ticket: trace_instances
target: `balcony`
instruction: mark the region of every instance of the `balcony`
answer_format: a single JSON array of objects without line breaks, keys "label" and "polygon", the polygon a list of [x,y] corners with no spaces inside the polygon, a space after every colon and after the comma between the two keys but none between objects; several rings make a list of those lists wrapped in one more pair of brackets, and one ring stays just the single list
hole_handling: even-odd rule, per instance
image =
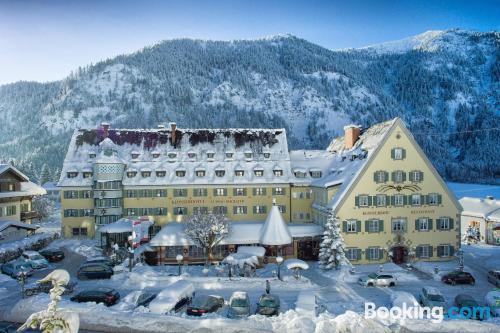
[{"label": "balcony", "polygon": [[112,207],[108,208],[104,207],[96,207],[94,210],[94,215],[97,216],[116,215],[122,215],[123,209],[124,208],[118,207]]},{"label": "balcony", "polygon": [[21,212],[20,215],[20,219],[23,220],[34,219],[39,217],[38,213],[35,211],[27,211],[25,212]]}]

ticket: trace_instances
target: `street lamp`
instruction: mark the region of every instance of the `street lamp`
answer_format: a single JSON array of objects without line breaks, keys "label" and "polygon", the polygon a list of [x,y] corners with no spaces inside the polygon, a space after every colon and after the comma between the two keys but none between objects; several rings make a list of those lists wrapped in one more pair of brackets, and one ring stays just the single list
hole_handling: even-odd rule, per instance
[{"label": "street lamp", "polygon": [[129,271],[131,272],[132,270],[134,258],[134,249],[131,247],[128,248],[129,260]]},{"label": "street lamp", "polygon": [[459,249],[456,253],[457,258],[458,256],[459,270],[462,271],[463,271],[464,267],[464,251],[461,249]]},{"label": "street lamp", "polygon": [[176,257],[176,259],[178,263],[178,274],[180,277],[181,273],[181,264],[183,260],[183,258],[184,258],[182,254],[178,254]]},{"label": "street lamp", "polygon": [[281,265],[283,262],[283,257],[279,256],[278,257],[277,255],[276,260],[278,267],[278,279],[281,280]]},{"label": "street lamp", "polygon": [[230,256],[227,256],[226,261],[227,262],[229,266],[228,275],[228,276],[230,280],[232,276],[232,266],[234,261],[234,257],[232,255],[228,255]]}]

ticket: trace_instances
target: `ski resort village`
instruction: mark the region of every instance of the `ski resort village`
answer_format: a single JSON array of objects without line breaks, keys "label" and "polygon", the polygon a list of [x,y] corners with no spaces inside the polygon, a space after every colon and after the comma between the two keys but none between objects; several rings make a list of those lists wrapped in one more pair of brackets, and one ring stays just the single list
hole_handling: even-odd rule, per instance
[{"label": "ski resort village", "polygon": [[[2,262],[1,313],[8,327],[26,321],[30,315],[42,313],[52,299],[61,310],[76,315],[80,330],[94,332],[185,332],[199,329],[208,332],[391,332],[499,332],[500,269],[500,201],[493,196],[500,194],[499,187],[445,183],[400,117],[366,127],[346,125],[342,136],[332,139],[325,150],[289,150],[286,129],[188,129],[171,122],[149,129],[116,129],[108,122],[92,128],[74,130],[57,183],[36,184],[13,165],[1,165],[0,253]],[[417,309],[411,316],[392,311],[395,307]],[[477,190],[490,194],[476,197],[456,197]],[[63,287],[58,295],[50,281]],[[65,273],[63,284],[55,277]],[[71,320],[66,329],[76,329]]]}]

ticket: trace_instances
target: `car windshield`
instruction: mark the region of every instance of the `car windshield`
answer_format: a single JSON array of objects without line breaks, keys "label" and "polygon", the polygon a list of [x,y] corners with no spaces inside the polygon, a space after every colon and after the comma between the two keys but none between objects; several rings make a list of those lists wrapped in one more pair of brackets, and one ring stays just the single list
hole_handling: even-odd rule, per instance
[{"label": "car windshield", "polygon": [[434,294],[430,294],[429,293],[428,298],[430,301],[440,302],[444,302],[444,299],[442,295]]},{"label": "car windshield", "polygon": [[375,273],[371,273],[367,276],[372,279],[376,279],[377,278],[377,274]]},{"label": "car windshield", "polygon": [[246,299],[238,298],[231,300],[231,306],[234,307],[247,307],[248,305]]},{"label": "car windshield", "polygon": [[260,300],[259,305],[262,307],[276,307],[276,303],[275,299],[271,298],[264,298]]},{"label": "car windshield", "polygon": [[201,307],[206,306],[208,302],[208,298],[206,297],[199,297],[201,298],[196,298],[193,302],[193,306],[196,307]]}]

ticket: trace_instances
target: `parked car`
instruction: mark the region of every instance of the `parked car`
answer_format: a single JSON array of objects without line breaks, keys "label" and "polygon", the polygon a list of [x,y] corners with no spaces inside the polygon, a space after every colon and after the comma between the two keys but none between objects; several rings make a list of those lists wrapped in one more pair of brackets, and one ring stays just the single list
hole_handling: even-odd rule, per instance
[{"label": "parked car", "polygon": [[160,314],[167,314],[171,312],[178,312],[191,303],[192,299],[194,298],[195,292],[194,286],[190,282],[183,280],[179,280],[164,289],[150,302],[149,306],[150,312]]},{"label": "parked car", "polygon": [[[24,292],[26,296],[32,296],[38,294],[42,292],[45,293],[49,293],[50,289],[52,289],[53,285],[50,281],[41,283],[37,281],[33,283],[26,286],[25,287]],[[70,281],[65,287],[65,289],[63,293],[63,295],[67,295],[72,294],[77,284],[76,282]]]},{"label": "parked car", "polygon": [[496,317],[500,317],[500,291],[496,290],[495,291],[491,291],[486,294],[485,299],[485,300],[487,304],[490,308],[491,315]]},{"label": "parked car", "polygon": [[82,265],[78,270],[77,275],[78,279],[110,279],[113,274],[113,269],[109,266],[104,264],[94,263],[90,263]]},{"label": "parked car", "polygon": [[249,316],[251,311],[251,307],[250,300],[247,293],[242,291],[235,291],[232,295],[229,301],[228,316],[230,318]]},{"label": "parked car", "polygon": [[389,286],[391,287],[396,285],[396,280],[393,275],[387,274],[370,273],[368,276],[363,277],[359,278],[358,283],[364,286]]},{"label": "parked car", "polygon": [[1,269],[2,273],[11,276],[12,278],[19,279],[22,273],[24,273],[26,277],[27,276],[31,276],[34,272],[30,264],[25,261],[21,260],[14,260],[16,261],[11,261],[2,265]]},{"label": "parked car", "polygon": [[107,257],[94,257],[96,258],[91,258],[86,261],[85,264],[104,264],[110,267],[114,267],[116,264],[113,260]]},{"label": "parked car", "polygon": [[102,287],[96,289],[86,290],[79,293],[74,296],[69,300],[80,303],[81,302],[90,302],[103,303],[107,306],[114,305],[120,298],[120,294],[115,289],[111,288],[106,288]]},{"label": "parked car", "polygon": [[[0,321],[0,333],[19,333],[18,328],[22,325],[20,324],[14,323],[2,321],[1,323]],[[21,331],[24,333],[41,333],[43,332],[37,329],[28,328]]]},{"label": "parked car", "polygon": [[446,303],[444,298],[441,292],[437,289],[433,287],[423,287],[419,295],[419,301],[423,306],[432,308],[435,307],[440,307],[444,309],[446,308]]},{"label": "parked car", "polygon": [[122,300],[117,304],[113,307],[122,311],[126,310],[130,311],[140,306],[147,307],[151,302],[157,295],[157,293],[145,290],[137,290],[133,291],[126,296],[122,298]]},{"label": "parked car", "polygon": [[57,262],[61,261],[65,258],[65,254],[64,253],[61,249],[53,248],[47,248],[38,252],[50,262]]},{"label": "parked car", "polygon": [[49,262],[41,255],[38,252],[34,251],[26,251],[22,253],[21,259],[29,263],[33,269],[39,269],[46,268],[49,266]]},{"label": "parked car", "polygon": [[273,294],[262,294],[257,304],[257,307],[256,314],[259,314],[267,316],[272,316],[276,315],[276,317],[279,313],[280,305],[280,300],[278,296]]},{"label": "parked car", "polygon": [[198,316],[202,316],[203,314],[215,312],[224,306],[224,301],[223,297],[214,295],[203,295],[195,298],[191,305],[188,306],[186,311],[187,315]]},{"label": "parked car", "polygon": [[441,281],[445,283],[453,285],[460,284],[469,284],[473,285],[475,284],[475,280],[473,276],[469,273],[467,272],[458,271],[454,271],[442,276]]},{"label": "parked car", "polygon": [[392,305],[394,307],[404,308],[403,307],[405,304],[407,308],[413,307],[420,308],[420,305],[416,298],[410,293],[402,291],[398,291],[391,293],[391,297]]},{"label": "parked car", "polygon": [[500,289],[500,271],[489,271],[488,274],[488,281],[497,287],[499,287]]},{"label": "parked car", "polygon": [[[485,319],[480,315],[479,311],[474,311],[474,309],[478,309],[479,305],[477,301],[470,295],[466,294],[458,294],[455,298],[455,305],[459,308],[469,308],[467,309],[462,309],[464,317],[469,317],[469,315],[471,319],[481,320]],[[471,312],[473,313],[469,313],[469,311]]]}]

